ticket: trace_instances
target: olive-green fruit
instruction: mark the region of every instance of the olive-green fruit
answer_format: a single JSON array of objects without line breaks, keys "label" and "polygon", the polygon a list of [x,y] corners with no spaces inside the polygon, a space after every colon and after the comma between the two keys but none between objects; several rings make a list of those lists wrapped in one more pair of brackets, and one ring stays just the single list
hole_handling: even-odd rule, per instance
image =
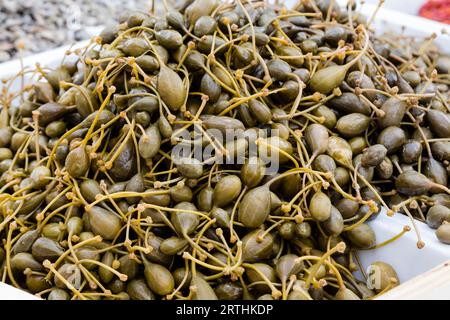
[{"label": "olive-green fruit", "polygon": [[281,58],[283,60],[290,64],[292,67],[299,68],[304,64],[304,59],[302,51],[298,48],[289,46],[278,46],[276,50],[277,56],[278,54]]},{"label": "olive-green fruit", "polygon": [[418,72],[409,70],[405,72],[404,72],[402,76],[412,87],[415,87],[420,84],[421,80],[420,74]]},{"label": "olive-green fruit", "polygon": [[90,159],[88,154],[86,150],[82,145],[70,151],[66,158],[65,162],[65,166],[68,173],[74,178],[79,178],[85,175],[89,169],[90,163]]},{"label": "olive-green fruit", "polygon": [[155,300],[155,298],[154,294],[147,285],[145,280],[143,279],[134,279],[130,281],[126,287],[126,290],[132,300]]},{"label": "olive-green fruit", "polygon": [[144,273],[145,279],[149,288],[155,293],[161,296],[164,296],[170,293],[174,290],[175,282],[172,275],[168,269],[162,265],[148,262],[145,265]]},{"label": "olive-green fruit", "polygon": [[450,224],[446,222],[444,222],[436,231],[436,236],[440,242],[447,244],[450,244]]},{"label": "olive-green fruit", "polygon": [[406,101],[401,100],[396,97],[391,97],[385,102],[380,109],[385,112],[384,116],[380,117],[378,120],[378,125],[380,128],[384,128],[392,126],[400,126],[400,123],[405,115],[407,107]]},{"label": "olive-green fruit", "polygon": [[143,71],[149,73],[153,73],[155,72],[160,68],[158,60],[154,57],[149,55],[143,55],[136,58],[136,63]]},{"label": "olive-green fruit", "polygon": [[265,283],[264,279],[261,275],[261,273],[271,282],[273,283],[277,281],[276,276],[275,270],[269,265],[264,263],[251,263],[252,267],[245,267],[245,273],[250,283],[259,283],[252,286],[255,290],[262,293],[265,292],[270,292],[270,288]]},{"label": "olive-green fruit", "polygon": [[154,249],[149,252],[145,256],[149,261],[166,266],[170,265],[172,261],[172,257],[165,254],[161,252],[160,247],[163,240],[163,239],[150,232],[148,235],[146,240],[148,245]]},{"label": "olive-green fruit", "polygon": [[315,116],[323,119],[323,122],[321,122],[325,127],[329,129],[333,129],[336,126],[337,120],[336,112],[324,105],[322,105],[313,110],[312,113]]},{"label": "olive-green fruit", "polygon": [[[127,284],[123,281],[117,278],[114,278],[108,285],[108,289],[110,289],[113,294],[117,294],[127,289]],[[133,280],[129,283],[134,283],[132,282],[136,280]],[[128,293],[131,295],[129,292]],[[144,282],[145,284],[145,281]]]},{"label": "olive-green fruit", "polygon": [[186,97],[186,91],[182,80],[179,75],[167,66],[161,66],[160,71],[158,75],[157,82],[157,89],[159,94],[161,98],[164,102],[171,110],[175,111],[179,110],[185,101]]},{"label": "olive-green fruit", "polygon": [[351,199],[343,198],[336,203],[336,209],[341,213],[343,218],[347,219],[351,218],[355,216],[359,208],[359,203]]},{"label": "olive-green fruit", "polygon": [[198,159],[192,158],[182,158],[178,160],[177,159],[176,164],[179,173],[184,177],[190,179],[196,179],[201,177],[203,173],[203,165]]},{"label": "olive-green fruit", "polygon": [[213,103],[217,101],[219,98],[222,90],[220,85],[207,73],[205,73],[202,78],[200,82],[200,91],[204,94],[209,97],[209,102]]},{"label": "olive-green fruit", "polygon": [[218,0],[195,0],[186,8],[185,13],[185,15],[190,24],[190,25],[194,25],[195,23],[200,17],[205,16],[209,16],[219,5],[220,4]]},{"label": "olive-green fruit", "polygon": [[419,141],[415,140],[408,140],[403,146],[401,153],[401,158],[404,163],[411,164],[417,162],[419,158],[422,153],[422,145]]},{"label": "olive-green fruit", "polygon": [[305,139],[309,148],[313,153],[313,154],[318,155],[326,152],[328,145],[329,134],[327,129],[323,125],[317,124],[311,124],[306,128],[305,133]]},{"label": "olive-green fruit", "polygon": [[241,178],[244,183],[248,188],[252,188],[260,184],[264,176],[266,171],[266,167],[264,163],[260,158],[256,157],[251,157],[245,161],[241,168]]},{"label": "olive-green fruit", "polygon": [[357,155],[363,152],[368,146],[365,138],[361,136],[357,136],[352,138],[348,141],[351,147],[352,151],[354,155]]},{"label": "olive-green fruit", "polygon": [[181,267],[176,269],[172,272],[175,282],[175,286],[177,287],[182,286],[180,287],[184,290],[188,289],[192,278],[191,272],[189,271],[186,272],[186,269],[183,267]]},{"label": "olive-green fruit", "polygon": [[186,185],[175,185],[175,186],[169,189],[169,193],[172,200],[177,203],[182,202],[188,202],[192,201],[193,195],[191,188],[190,188]]},{"label": "olive-green fruit", "polygon": [[213,17],[207,16],[201,16],[195,23],[193,31],[196,36],[200,37],[211,34],[213,33],[217,26],[217,22],[216,21]]},{"label": "olive-green fruit", "polygon": [[290,65],[286,62],[280,59],[273,59],[267,62],[267,67],[272,78],[276,80],[282,81],[286,81],[288,79],[288,75],[292,72]]},{"label": "olive-green fruit", "polygon": [[328,138],[327,154],[330,156],[338,163],[346,167],[350,167],[352,162],[352,151],[351,147],[347,141],[342,138],[336,136],[332,136]]},{"label": "olive-green fruit", "polygon": [[372,166],[377,166],[383,161],[386,156],[387,152],[387,150],[384,146],[380,144],[376,144],[371,146],[364,151],[361,158],[361,163],[362,165],[367,167]]},{"label": "olive-green fruit", "polygon": [[103,125],[105,125],[113,119],[115,115],[110,111],[108,110],[102,110],[100,111],[95,111],[87,116],[80,124],[81,128],[89,128],[94,124],[95,124],[93,127],[95,130],[100,128]]},{"label": "olive-green fruit", "polygon": [[319,92],[323,94],[328,94],[336,88],[339,87],[344,80],[345,79],[348,68],[347,66],[337,65],[327,67],[319,70],[312,76],[309,84],[309,88],[314,91]]},{"label": "olive-green fruit", "polygon": [[133,279],[138,275],[139,269],[139,265],[135,258],[132,258],[129,254],[125,254],[118,259],[119,265],[118,271],[123,274],[126,275],[129,280]]},{"label": "olive-green fruit", "polygon": [[3,128],[0,128],[0,147],[7,147],[11,142],[12,136],[13,136],[11,128],[7,127]]},{"label": "olive-green fruit", "polygon": [[429,123],[429,126],[432,132],[436,135],[441,138],[449,138],[450,136],[450,117],[448,114],[438,110],[431,109],[427,111],[427,113],[426,118]]},{"label": "olive-green fruit", "polygon": [[18,207],[21,202],[22,204],[20,208],[17,213],[19,215],[25,215],[30,213],[37,209],[42,203],[45,199],[46,195],[46,192],[42,192],[44,193],[37,194],[31,197],[26,199],[26,201],[20,200],[16,201],[15,203]]},{"label": "olive-green fruit", "polygon": [[29,137],[30,136],[22,132],[16,132],[11,136],[10,141],[10,147],[12,151],[16,152],[25,142]]},{"label": "olive-green fruit", "polygon": [[23,271],[28,268],[34,271],[43,271],[44,269],[43,265],[35,259],[35,258],[31,253],[25,252],[21,252],[16,254],[11,258],[11,261],[10,263],[13,270]]},{"label": "olive-green fruit", "polygon": [[50,102],[40,106],[36,111],[38,115],[38,121],[39,125],[44,126],[45,126],[54,121],[58,120],[68,113],[69,109],[65,106],[54,102]]},{"label": "olive-green fruit", "polygon": [[427,223],[429,227],[436,229],[440,226],[441,226],[444,221],[446,221],[450,223],[450,209],[443,205],[437,204],[436,204],[429,209],[426,217],[426,223]]},{"label": "olive-green fruit", "polygon": [[139,140],[139,153],[141,157],[147,160],[152,159],[159,151],[161,147],[161,135],[158,126],[152,125],[145,130],[145,134],[142,135]]},{"label": "olive-green fruit", "polygon": [[367,130],[370,124],[370,118],[367,116],[360,113],[352,113],[342,117],[337,121],[336,126],[336,130],[343,136],[348,138],[357,136],[361,134]]},{"label": "olive-green fruit", "polygon": [[[310,39],[308,39],[303,41],[302,41],[299,46],[302,51],[303,52],[307,54],[307,53],[311,53],[315,54],[316,53],[318,49],[318,43]],[[316,80],[319,81],[320,79]]]},{"label": "olive-green fruit", "polygon": [[145,196],[143,196],[142,200],[146,203],[164,207],[168,206],[170,203],[171,199],[169,194],[163,190],[157,189],[149,189],[144,192]]},{"label": "olive-green fruit", "polygon": [[392,161],[387,157],[385,157],[382,162],[378,165],[376,167],[376,172],[380,178],[384,179],[388,179],[392,177],[394,169],[394,167]]},{"label": "olive-green fruit", "polygon": [[65,263],[67,264],[64,264],[58,268],[58,273],[62,276],[65,281],[64,281],[59,277],[55,276],[54,279],[55,286],[62,289],[67,289],[66,281],[76,289],[80,289],[81,285],[82,277],[80,269],[78,266],[70,263]]},{"label": "olive-green fruit", "polygon": [[437,204],[442,205],[448,208],[450,208],[450,195],[449,195],[445,193],[438,193],[440,194],[435,194],[431,196],[431,200],[432,199],[434,204],[436,205]]},{"label": "olive-green fruit", "polygon": [[367,249],[374,246],[376,243],[376,237],[374,232],[372,228],[367,224],[364,223],[346,232],[346,234],[351,243],[357,248],[362,249]]},{"label": "olive-green fruit", "polygon": [[47,259],[51,261],[54,261],[62,255],[65,250],[55,241],[45,237],[41,237],[36,240],[33,244],[31,249],[33,257],[39,261],[43,261]]},{"label": "olive-green fruit", "polygon": [[103,194],[103,190],[101,189],[100,185],[97,181],[90,179],[85,179],[80,185],[80,190],[81,194],[86,201],[90,203],[94,202],[96,200],[96,196],[98,195],[102,195]]},{"label": "olive-green fruit", "polygon": [[115,214],[109,211],[98,206],[94,206],[87,211],[89,224],[93,233],[100,236],[106,240],[112,240],[119,235],[119,232],[122,227],[121,219]]},{"label": "olive-green fruit", "polygon": [[173,208],[177,210],[171,213],[171,221],[175,229],[179,234],[184,236],[192,233],[197,227],[199,223],[199,215],[195,213],[198,209],[192,203],[188,202],[180,202]]},{"label": "olive-green fruit", "polygon": [[300,260],[298,256],[293,254],[287,254],[280,257],[277,261],[275,265],[275,271],[279,279],[283,282],[287,281],[291,275],[295,275],[302,271],[305,267],[304,262]]},{"label": "olive-green fruit", "polygon": [[373,91],[375,88],[374,84],[370,77],[358,70],[349,73],[347,77],[346,82],[350,87],[355,88],[367,89],[367,91],[364,91],[363,94],[365,96],[371,101],[375,100],[376,96],[376,95]]},{"label": "olive-green fruit", "polygon": [[114,181],[119,182],[127,180],[131,178],[137,171],[136,154],[135,148],[132,139],[129,139],[115,160],[111,169],[109,172],[114,180]]},{"label": "olive-green fruit", "polygon": [[197,196],[197,206],[200,211],[204,211],[206,212],[210,211],[213,207],[213,199],[214,189],[208,186],[207,186],[200,191]]},{"label": "olive-green fruit", "polygon": [[243,260],[247,262],[257,262],[257,261],[269,258],[272,254],[273,250],[274,240],[273,236],[269,233],[265,235],[263,230],[255,230],[250,232],[242,238]]},{"label": "olive-green fruit", "polygon": [[191,287],[194,287],[195,289],[193,296],[193,300],[216,300],[218,299],[216,294],[213,289],[209,284],[201,275],[197,274],[192,276],[191,285]]},{"label": "olive-green fruit", "polygon": [[450,142],[444,141],[439,141],[431,144],[431,148],[433,156],[436,160],[442,161],[445,160],[450,161]]},{"label": "olive-green fruit", "polygon": [[228,228],[230,225],[230,216],[228,212],[222,208],[214,207],[210,212],[210,217],[214,219],[216,219],[216,225],[222,228]]},{"label": "olive-green fruit", "polygon": [[129,38],[118,45],[120,46],[116,47],[121,50],[125,55],[134,57],[138,57],[148,52],[151,48],[148,42],[143,38]]},{"label": "olive-green fruit", "polygon": [[243,123],[239,120],[234,118],[223,116],[206,116],[208,117],[203,117],[203,124],[206,129],[215,129],[219,130],[222,134],[226,134],[227,130],[245,130],[245,127]]},{"label": "olive-green fruit", "polygon": [[58,301],[70,300],[70,296],[68,292],[62,289],[58,288],[53,288],[50,292],[47,298],[49,300],[60,300]]},{"label": "olive-green fruit", "polygon": [[327,155],[323,154],[321,154],[314,160],[312,165],[313,165],[314,170],[320,171],[323,172],[330,172],[334,175],[337,167],[335,162],[334,159]]},{"label": "olive-green fruit", "polygon": [[258,150],[259,156],[263,159],[268,159],[272,161],[272,163],[276,163],[277,161],[281,164],[287,163],[291,159],[284,154],[292,155],[293,151],[293,147],[290,142],[277,136],[273,136],[268,138],[260,140],[258,144]]},{"label": "olive-green fruit", "polygon": [[[434,182],[436,184],[443,186],[447,186],[448,178],[447,172],[444,166],[440,162],[436,160],[431,157],[427,161],[424,167],[423,172],[424,173],[426,177],[428,177],[430,181]],[[434,193],[437,193],[441,191],[441,188],[437,187],[433,187],[429,190]]]},{"label": "olive-green fruit", "polygon": [[52,137],[53,138],[61,136],[65,131],[66,129],[66,124],[62,121],[53,121],[47,125],[45,129],[45,133],[48,137]]},{"label": "olive-green fruit", "polygon": [[334,109],[344,114],[359,113],[363,114],[370,117],[371,112],[371,108],[361,100],[362,99],[353,93],[348,92],[344,92],[341,96],[335,97],[327,103]]},{"label": "olive-green fruit", "polygon": [[309,204],[309,211],[311,215],[315,220],[323,222],[324,221],[330,218],[331,212],[331,206],[332,208],[331,202],[329,198],[325,193],[318,191],[312,197]]},{"label": "olive-green fruit", "polygon": [[396,272],[391,265],[380,261],[372,263],[369,267],[368,276],[368,281],[374,285],[374,290],[378,293],[389,288],[392,288],[399,285],[400,283],[399,279]]},{"label": "olive-green fruit", "polygon": [[309,291],[305,289],[305,285],[304,281],[300,280],[296,280],[293,285],[292,290],[289,294],[287,298],[289,300],[312,300],[312,298],[308,292]]},{"label": "olive-green fruit", "polygon": [[83,262],[82,260],[100,261],[100,254],[98,253],[96,248],[92,246],[87,245],[82,247],[75,250],[75,254],[81,262],[81,263],[86,269],[91,270],[97,267],[97,264],[90,262]]},{"label": "olive-green fruit", "polygon": [[398,176],[395,182],[395,186],[399,192],[409,196],[420,195],[427,193],[433,186],[433,183],[424,175],[413,170],[405,171]]},{"label": "olive-green fruit", "polygon": [[344,222],[343,217],[341,213],[336,207],[332,206],[331,205],[331,210],[330,217],[326,220],[321,223],[322,227],[327,234],[336,236],[341,234],[344,228]]},{"label": "olive-green fruit", "polygon": [[183,40],[182,36],[179,32],[174,30],[166,29],[167,30],[162,30],[155,33],[156,39],[159,43],[161,45],[167,49],[172,50],[173,50],[179,47],[183,44]]},{"label": "olive-green fruit", "polygon": [[311,225],[307,222],[302,222],[297,224],[296,223],[295,231],[296,235],[297,235],[301,238],[305,239],[310,237],[312,232]]},{"label": "olive-green fruit", "polygon": [[83,224],[82,219],[76,216],[75,216],[68,218],[66,225],[67,231],[69,235],[78,235],[82,232],[83,228]]},{"label": "olive-green fruit", "polygon": [[264,223],[268,216],[270,212],[271,206],[271,197],[270,190],[268,186],[264,185],[253,189],[244,195],[239,206],[238,213],[238,219],[245,227],[250,228],[256,228],[260,226]]},{"label": "olive-green fruit", "polygon": [[175,237],[171,237],[162,241],[160,247],[161,252],[167,255],[174,255],[181,251],[182,249],[188,245],[188,244],[187,240],[181,238]]},{"label": "olive-green fruit", "polygon": [[214,189],[213,198],[214,204],[219,207],[223,207],[229,204],[235,200],[239,195],[241,191],[242,187],[242,183],[238,176],[234,175],[229,175],[222,178],[216,185]]},{"label": "olive-green fruit", "polygon": [[338,292],[334,295],[335,300],[361,300],[354,292],[347,288],[345,288],[338,290]]},{"label": "olive-green fruit", "polygon": [[249,108],[251,113],[256,119],[259,123],[264,124],[270,122],[272,118],[272,114],[270,109],[267,105],[260,101],[255,99],[253,99],[249,101]]},{"label": "olive-green fruit", "polygon": [[233,282],[228,282],[220,284],[214,288],[214,290],[219,300],[238,300],[242,299],[243,293],[243,288],[237,284]]},{"label": "olive-green fruit", "polygon": [[[142,193],[145,189],[145,183],[144,178],[142,174],[139,173],[135,175],[127,182],[125,189],[126,192]],[[140,197],[129,197],[125,200],[130,204],[136,204],[140,201]]]},{"label": "olive-green fruit", "polygon": [[[111,282],[114,277],[114,273],[109,270],[105,267],[99,266],[98,272],[100,278],[103,283],[107,283]],[[111,268],[114,260],[114,254],[110,251],[106,251],[103,255],[101,259],[101,263]]]},{"label": "olive-green fruit", "polygon": [[37,230],[29,230],[20,236],[13,246],[12,248],[12,252],[14,255],[20,253],[25,252],[29,252],[34,242],[38,239],[39,235],[39,231]]},{"label": "olive-green fruit", "polygon": [[54,222],[56,223],[49,223],[45,225],[42,229],[42,235],[47,238],[57,241],[61,240],[64,235],[65,229],[64,231],[64,226],[59,223]]},{"label": "olive-green fruit", "polygon": [[295,229],[297,225],[296,223],[291,221],[287,221],[280,225],[278,229],[279,234],[283,239],[288,240],[292,240],[295,236]]},{"label": "olive-green fruit", "polygon": [[334,27],[331,27],[326,29],[324,36],[325,41],[333,45],[337,45],[339,41],[343,40],[344,41],[346,40],[348,35],[347,31],[343,28],[338,26]]},{"label": "olive-green fruit", "polygon": [[406,136],[404,131],[400,128],[395,126],[391,126],[386,128],[382,130],[377,139],[377,143],[385,146],[388,151],[389,155],[394,153],[398,151],[405,144],[406,140]]}]

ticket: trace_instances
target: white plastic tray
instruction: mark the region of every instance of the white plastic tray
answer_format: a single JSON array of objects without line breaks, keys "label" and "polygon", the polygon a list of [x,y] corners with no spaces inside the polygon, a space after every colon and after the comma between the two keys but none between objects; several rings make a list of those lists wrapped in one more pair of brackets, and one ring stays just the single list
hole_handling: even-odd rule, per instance
[{"label": "white plastic tray", "polygon": [[[416,224],[426,245],[423,249],[418,249],[416,245],[417,239],[412,227],[412,223],[407,217],[396,213],[393,217],[387,217],[383,211],[379,217],[370,223],[376,234],[378,244],[396,235],[407,225],[411,227],[411,231],[407,233],[395,242],[379,249],[367,251],[360,251],[358,255],[361,260],[363,268],[367,268],[373,261],[385,261],[389,263],[395,268],[402,283],[426,272],[450,259],[450,247],[439,242],[436,238],[433,230],[423,223],[416,220]],[[445,29],[450,33],[450,27],[440,23],[387,9],[381,8],[373,25],[378,32],[401,31],[405,27],[404,33],[411,36],[424,37],[428,36],[433,32],[439,35],[436,41],[443,51],[450,53],[450,39],[448,35],[441,35],[441,31]],[[41,65],[56,66],[61,60],[69,46],[60,48],[26,58],[23,62],[25,66],[34,66],[38,61]],[[0,299],[31,299],[36,298],[24,292],[0,283]],[[0,79],[13,75],[21,68],[20,60],[0,64]],[[362,7],[361,12],[369,17],[375,9],[375,6],[367,4]],[[443,299],[450,299],[450,288],[439,290],[439,297]],[[75,47],[83,47],[87,42],[75,44]],[[284,2],[289,5],[297,1],[288,0]],[[345,4],[346,0],[339,0],[338,3]]]}]

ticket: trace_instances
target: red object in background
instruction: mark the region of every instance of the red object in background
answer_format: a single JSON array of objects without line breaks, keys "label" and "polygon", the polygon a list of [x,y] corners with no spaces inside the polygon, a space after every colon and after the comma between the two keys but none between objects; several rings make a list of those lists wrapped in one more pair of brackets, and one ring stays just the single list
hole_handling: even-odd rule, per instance
[{"label": "red object in background", "polygon": [[450,24],[450,0],[430,0],[423,5],[419,11],[419,15],[426,18],[438,21],[444,23]]}]

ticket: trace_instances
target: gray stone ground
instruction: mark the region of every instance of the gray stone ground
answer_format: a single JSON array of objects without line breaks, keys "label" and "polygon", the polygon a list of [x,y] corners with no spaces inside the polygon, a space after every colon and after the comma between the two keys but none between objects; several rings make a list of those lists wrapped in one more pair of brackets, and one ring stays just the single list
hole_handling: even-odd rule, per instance
[{"label": "gray stone ground", "polygon": [[[151,0],[0,0],[0,63],[12,59],[44,51],[77,41],[89,38],[85,28],[100,25],[104,25],[116,19],[126,11],[139,10],[148,10],[151,5]],[[23,45],[25,47],[19,55],[18,48]]]}]

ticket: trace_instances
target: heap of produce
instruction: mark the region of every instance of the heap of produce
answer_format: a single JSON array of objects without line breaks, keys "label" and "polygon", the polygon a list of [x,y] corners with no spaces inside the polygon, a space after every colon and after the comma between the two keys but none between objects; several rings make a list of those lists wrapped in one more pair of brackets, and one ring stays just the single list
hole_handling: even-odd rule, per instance
[{"label": "heap of produce", "polygon": [[[34,70],[26,69],[5,82],[0,101],[0,274],[2,281],[46,299],[183,299],[245,299],[334,300],[373,299],[399,284],[397,273],[387,262],[374,262],[368,275],[358,260],[359,250],[375,250],[411,231],[407,226],[393,238],[380,243],[368,222],[380,215],[403,214],[427,222],[441,242],[450,243],[450,192],[448,182],[450,151],[449,78],[450,60],[432,45],[433,36],[420,42],[400,36],[375,36],[371,27],[372,18],[363,18],[353,4],[341,9],[331,1],[302,1],[292,8],[255,1],[184,0],[166,7],[165,16],[136,12],[106,29],[84,49],[68,52],[60,66],[52,70],[39,66]],[[199,157],[195,149],[209,150],[208,157]],[[25,82],[20,91],[10,89],[16,83]],[[417,232],[419,248],[426,245]],[[359,269],[366,279],[353,275]],[[234,139],[220,139],[232,133]]]}]

